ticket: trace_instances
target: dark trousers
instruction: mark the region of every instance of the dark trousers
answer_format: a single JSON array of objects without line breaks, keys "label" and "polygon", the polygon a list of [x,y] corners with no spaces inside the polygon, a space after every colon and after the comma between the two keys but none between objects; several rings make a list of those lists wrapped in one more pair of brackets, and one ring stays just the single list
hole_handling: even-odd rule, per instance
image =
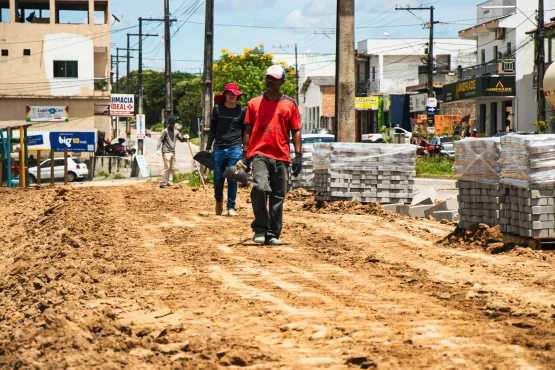
[{"label": "dark trousers", "polygon": [[265,233],[267,240],[274,238],[279,238],[282,230],[283,210],[283,205],[287,190],[288,174],[288,163],[276,160],[257,154],[253,159],[251,167],[253,172],[253,188],[251,194],[251,199],[255,218],[251,226],[255,233]]}]

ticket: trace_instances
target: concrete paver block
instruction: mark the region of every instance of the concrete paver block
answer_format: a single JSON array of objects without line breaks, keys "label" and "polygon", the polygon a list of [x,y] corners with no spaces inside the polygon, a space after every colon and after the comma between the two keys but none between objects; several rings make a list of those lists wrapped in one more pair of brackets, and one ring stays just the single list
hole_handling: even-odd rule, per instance
[{"label": "concrete paver block", "polygon": [[400,204],[397,208],[397,213],[405,215],[412,217],[425,217],[425,212],[432,207],[434,206],[432,205],[419,205],[415,206],[411,205]]},{"label": "concrete paver block", "polygon": [[459,214],[458,210],[448,210],[446,211],[438,211],[433,213],[432,216],[437,220],[446,220],[452,222],[460,221],[459,220]]},{"label": "concrete paver block", "polygon": [[425,216],[427,218],[435,213],[435,212],[444,211],[458,210],[459,209],[459,205],[456,199],[450,199],[445,201],[434,206],[428,210],[426,211]]},{"label": "concrete paver block", "polygon": [[434,205],[435,200],[437,195],[435,188],[431,187],[424,191],[417,193],[413,194],[413,199],[411,205]]}]

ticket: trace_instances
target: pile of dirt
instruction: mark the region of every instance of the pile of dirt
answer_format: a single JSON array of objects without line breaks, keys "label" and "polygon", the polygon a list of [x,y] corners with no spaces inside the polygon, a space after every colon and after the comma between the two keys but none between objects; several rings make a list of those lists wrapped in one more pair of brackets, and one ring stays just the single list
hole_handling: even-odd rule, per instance
[{"label": "pile of dirt", "polygon": [[289,192],[287,195],[286,200],[293,201],[304,201],[310,199],[314,197],[314,194],[310,192],[303,188],[299,188]]},{"label": "pile of dirt", "polygon": [[358,201],[339,201],[335,202],[319,201],[312,199],[307,199],[303,205],[303,209],[310,212],[322,214],[343,214],[366,215],[372,215],[384,217],[388,217],[393,216],[393,213],[387,210],[380,203],[366,203],[364,204]]},{"label": "pile of dirt", "polygon": [[505,246],[503,242],[503,234],[501,233],[499,225],[491,227],[486,224],[481,223],[471,225],[468,229],[458,227],[450,234],[437,243],[446,244],[450,246],[459,246],[467,249],[477,247],[488,250],[492,254],[505,251]]}]

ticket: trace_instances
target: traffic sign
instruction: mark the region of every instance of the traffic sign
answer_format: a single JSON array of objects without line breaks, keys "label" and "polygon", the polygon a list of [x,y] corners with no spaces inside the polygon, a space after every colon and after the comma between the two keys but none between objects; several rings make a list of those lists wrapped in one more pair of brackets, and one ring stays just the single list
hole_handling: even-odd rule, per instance
[{"label": "traffic sign", "polygon": [[427,101],[426,105],[427,107],[431,107],[436,108],[438,104],[438,102],[436,98],[428,98]]},{"label": "traffic sign", "polygon": [[427,105],[426,110],[427,115],[435,115],[437,113],[437,109],[436,107],[432,107],[428,106]]},{"label": "traffic sign", "polygon": [[136,124],[137,138],[140,139],[144,139],[146,135],[146,121],[145,114],[137,114],[136,117]]}]

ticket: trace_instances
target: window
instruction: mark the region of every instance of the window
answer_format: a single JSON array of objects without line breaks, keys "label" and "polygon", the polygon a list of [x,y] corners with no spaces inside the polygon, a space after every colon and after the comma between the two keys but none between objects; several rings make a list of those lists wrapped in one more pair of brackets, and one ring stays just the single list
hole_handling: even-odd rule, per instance
[{"label": "window", "polygon": [[1,56],[8,56],[9,54],[7,49],[2,49],[1,52]]},{"label": "window", "polygon": [[55,159],[54,162],[54,166],[57,167],[63,167],[64,165],[64,159]]},{"label": "window", "polygon": [[494,53],[494,58],[492,59],[498,59],[499,57],[499,55],[498,46],[494,46],[494,51],[493,55]]},{"label": "window", "polygon": [[506,56],[512,56],[512,44],[513,43],[509,42],[507,44]]},{"label": "window", "polygon": [[487,50],[483,49],[481,51],[481,64],[485,64],[486,62],[486,51]]},{"label": "window", "polygon": [[30,49],[24,49],[23,51],[23,55],[26,56],[30,56],[31,54],[31,53]]},{"label": "window", "polygon": [[78,61],[54,61],[54,78],[78,78]]},{"label": "window", "polygon": [[50,160],[47,160],[43,162],[40,167],[43,168],[51,167],[50,166]]},{"label": "window", "polygon": [[372,81],[376,81],[376,67],[372,67]]}]

